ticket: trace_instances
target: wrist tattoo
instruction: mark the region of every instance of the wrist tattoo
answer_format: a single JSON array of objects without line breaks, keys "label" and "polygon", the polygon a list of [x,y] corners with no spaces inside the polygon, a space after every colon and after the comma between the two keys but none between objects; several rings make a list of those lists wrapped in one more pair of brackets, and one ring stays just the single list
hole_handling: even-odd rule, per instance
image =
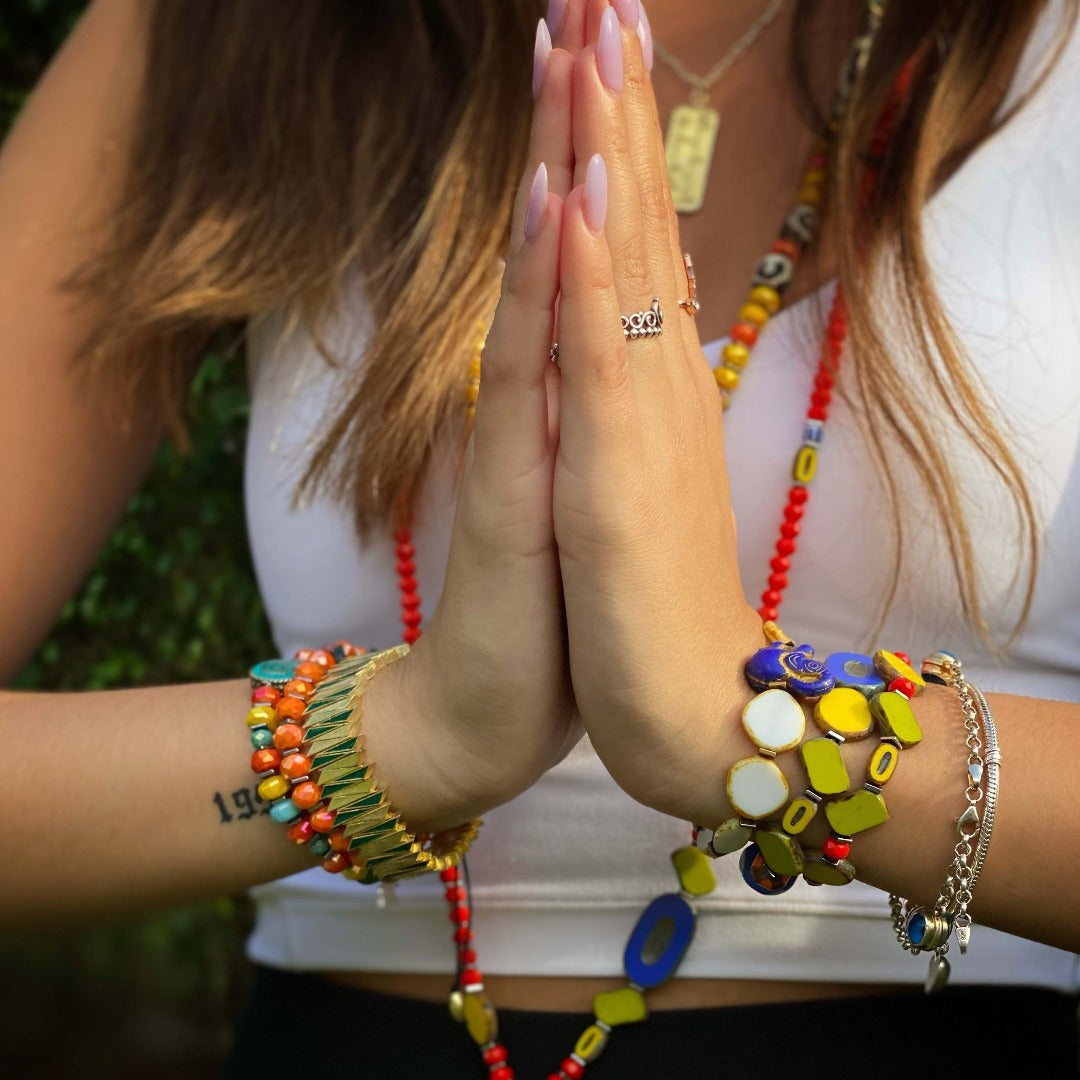
[{"label": "wrist tattoo", "polygon": [[230,824],[236,821],[246,821],[256,816],[268,815],[270,805],[261,799],[256,788],[241,787],[231,793],[228,799],[220,792],[216,792],[211,799],[219,812],[219,823],[223,825]]}]

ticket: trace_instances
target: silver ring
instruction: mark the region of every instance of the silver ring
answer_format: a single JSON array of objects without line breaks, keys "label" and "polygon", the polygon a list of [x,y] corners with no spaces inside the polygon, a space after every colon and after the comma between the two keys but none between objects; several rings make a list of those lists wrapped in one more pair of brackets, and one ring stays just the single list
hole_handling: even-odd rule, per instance
[{"label": "silver ring", "polygon": [[651,307],[647,310],[621,316],[621,321],[624,337],[628,340],[636,340],[647,337],[659,336],[663,331],[663,323],[664,319],[659,297],[654,297]]}]

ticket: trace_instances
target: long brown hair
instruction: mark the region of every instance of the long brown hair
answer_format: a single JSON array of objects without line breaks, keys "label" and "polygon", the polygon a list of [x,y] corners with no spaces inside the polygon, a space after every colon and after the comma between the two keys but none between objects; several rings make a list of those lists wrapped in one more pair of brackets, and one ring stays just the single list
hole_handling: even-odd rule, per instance
[{"label": "long brown hair", "polygon": [[[303,482],[352,505],[361,537],[387,522],[419,484],[447,424],[460,423],[466,366],[479,319],[493,308],[514,193],[525,159],[530,89],[525,65],[543,0],[368,0],[231,0],[158,1],[149,20],[147,70],[132,162],[110,246],[74,279],[75,286],[105,298],[111,316],[82,351],[88,373],[120,369],[129,387],[151,387],[174,434],[182,433],[183,388],[202,351],[215,334],[234,335],[251,316],[282,308],[320,342],[346,284],[360,274],[376,324],[365,361],[327,425]],[[1036,519],[1025,478],[935,295],[924,246],[920,214],[929,196],[988,131],[1042,5],[999,0],[949,0],[932,4],[891,3],[833,151],[829,213],[850,310],[854,395],[896,506],[896,472],[884,449],[900,447],[923,478],[940,516],[969,619],[983,632],[970,527],[961,511],[958,487],[933,437],[932,416],[948,416],[994,466],[1015,510],[1028,568],[1027,615],[1036,571]],[[852,228],[860,165],[874,121],[904,59],[917,58],[910,95],[880,173],[874,207],[856,241]],[[922,401],[916,408],[871,311],[868,288],[853,287],[886,250],[897,254],[883,271],[908,328],[911,357],[924,377]],[[792,45],[795,80],[808,71],[798,31],[818,0],[799,0]]]}]

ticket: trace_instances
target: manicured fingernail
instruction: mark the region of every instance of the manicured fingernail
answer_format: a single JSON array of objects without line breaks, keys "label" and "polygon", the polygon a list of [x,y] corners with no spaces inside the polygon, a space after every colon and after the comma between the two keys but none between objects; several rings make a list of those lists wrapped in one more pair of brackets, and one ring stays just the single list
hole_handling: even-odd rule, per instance
[{"label": "manicured fingernail", "polygon": [[602,82],[610,90],[617,92],[622,91],[624,80],[624,69],[621,34],[619,21],[613,8],[607,7],[602,18],[597,49],[597,62]]},{"label": "manicured fingernail", "polygon": [[651,73],[654,63],[653,37],[650,24],[644,4],[639,1],[640,13],[640,20],[637,26],[637,31],[641,46],[646,69]]},{"label": "manicured fingernail", "polygon": [[552,50],[552,41],[547,23],[543,18],[538,23],[534,51],[533,82],[533,93],[534,99],[538,97],[546,74],[548,60]]},{"label": "manicured fingernail", "polygon": [[587,168],[583,200],[583,213],[587,225],[595,233],[600,233],[604,229],[608,205],[608,179],[606,165],[601,155],[596,153],[590,160]]},{"label": "manicured fingernail", "polygon": [[640,0],[610,0],[622,24],[630,29],[636,29],[640,19]]},{"label": "manicured fingernail", "polygon": [[526,242],[531,243],[539,233],[543,222],[548,200],[549,187],[547,167],[545,163],[541,163],[535,175],[531,188],[525,216],[524,231]]},{"label": "manicured fingernail", "polygon": [[567,11],[568,0],[548,0],[548,4],[546,16],[546,21],[551,31],[557,33],[561,28]]}]

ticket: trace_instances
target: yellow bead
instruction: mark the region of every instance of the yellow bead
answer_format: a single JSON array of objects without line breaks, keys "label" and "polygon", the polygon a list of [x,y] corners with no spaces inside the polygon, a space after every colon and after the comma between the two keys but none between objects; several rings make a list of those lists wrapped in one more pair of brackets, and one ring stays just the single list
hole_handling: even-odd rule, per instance
[{"label": "yellow bead", "polygon": [[889,816],[883,797],[866,789],[862,789],[850,795],[825,803],[825,815],[831,826],[838,835],[850,837],[887,821]]},{"label": "yellow bead", "polygon": [[868,777],[870,781],[878,786],[882,786],[888,781],[895,770],[899,756],[899,749],[892,744],[883,742],[876,748],[868,768]]},{"label": "yellow bead", "polygon": [[743,305],[739,312],[739,320],[755,327],[760,330],[768,321],[769,317],[769,313],[761,304],[751,302]]},{"label": "yellow bead", "polygon": [[606,1047],[609,1037],[598,1025],[594,1024],[588,1027],[579,1038],[574,1047],[574,1053],[584,1061],[591,1062],[598,1058]]},{"label": "yellow bead", "polygon": [[750,302],[761,305],[770,315],[774,315],[780,310],[781,304],[780,294],[774,289],[768,286],[756,286],[751,291],[749,295]]},{"label": "yellow bead", "polygon": [[[448,1001],[448,1009],[451,1017],[454,1021],[459,1023],[463,1022],[464,1018],[463,1012],[465,995],[463,991],[459,990],[455,990],[450,993]],[[348,870],[344,872],[348,875]]]},{"label": "yellow bead", "polygon": [[749,361],[751,353],[750,349],[745,343],[739,342],[732,342],[724,347],[722,354],[723,360],[728,364],[739,369],[744,368]]},{"label": "yellow bead", "polygon": [[840,886],[850,883],[855,877],[854,867],[846,860],[840,860],[836,863],[831,863],[819,855],[807,856],[803,871],[803,880],[814,884]]},{"label": "yellow bead", "polygon": [[792,476],[796,483],[803,485],[809,485],[815,478],[818,461],[818,452],[815,446],[803,446],[797,454],[793,468]]},{"label": "yellow bead", "polygon": [[884,650],[880,650],[873,655],[874,666],[877,671],[887,683],[897,678],[908,679],[915,687],[917,696],[925,690],[925,681],[921,674],[895,654]]},{"label": "yellow bead", "polygon": [[804,863],[804,856],[798,841],[778,830],[762,828],[754,831],[753,838],[761,852],[766,864],[774,874],[793,876],[801,874]]},{"label": "yellow bead", "polygon": [[273,730],[277,725],[277,719],[273,707],[265,705],[259,705],[250,709],[246,718],[247,725],[252,728],[260,726],[267,726]]},{"label": "yellow bead", "polygon": [[466,399],[469,404],[474,404],[478,401],[479,387],[476,383],[472,383],[466,389]]},{"label": "yellow bead", "polygon": [[260,798],[266,802],[273,802],[289,793],[291,786],[287,779],[279,775],[275,775],[267,778],[259,784],[257,790]]},{"label": "yellow bead", "polygon": [[720,366],[714,370],[715,381],[722,390],[733,391],[738,385],[740,378],[738,373],[725,366]]},{"label": "yellow bead", "polygon": [[799,189],[796,198],[796,203],[808,205],[814,207],[819,207],[822,201],[822,190],[819,186],[813,185],[805,185]]},{"label": "yellow bead", "polygon": [[823,185],[826,179],[826,174],[824,170],[816,169],[807,171],[802,178],[802,184],[805,185],[819,186]]},{"label": "yellow bead", "polygon": [[629,986],[616,990],[598,994],[593,998],[593,1008],[597,1022],[613,1027],[644,1021],[649,1017],[643,994]]},{"label": "yellow bead", "polygon": [[463,1020],[470,1035],[477,1044],[483,1046],[497,1038],[498,1032],[497,1016],[491,1003],[483,993],[465,993],[462,1009]]},{"label": "yellow bead", "polygon": [[850,780],[838,745],[833,739],[822,737],[809,740],[800,747],[800,753],[803,759],[811,786],[815,791],[824,796],[837,795],[847,791],[850,786]]},{"label": "yellow bead", "polygon": [[716,888],[716,880],[709,858],[695,846],[687,846],[673,852],[671,858],[683,890],[694,896],[706,895]]},{"label": "yellow bead", "polygon": [[817,813],[818,804],[806,797],[798,797],[791,802],[785,812],[781,823],[784,830],[789,834],[797,835],[804,830]]},{"label": "yellow bead", "polygon": [[921,741],[922,733],[909,702],[900,694],[887,691],[875,696],[870,703],[870,710],[876,720],[883,736],[891,736],[898,740],[903,747],[910,747]]},{"label": "yellow bead", "polygon": [[[815,721],[823,732],[833,731],[847,739],[856,740],[864,738],[872,732],[874,720],[867,699],[857,690],[852,688],[837,688],[828,692],[815,704],[813,712]],[[898,695],[891,695],[899,699]]]}]

